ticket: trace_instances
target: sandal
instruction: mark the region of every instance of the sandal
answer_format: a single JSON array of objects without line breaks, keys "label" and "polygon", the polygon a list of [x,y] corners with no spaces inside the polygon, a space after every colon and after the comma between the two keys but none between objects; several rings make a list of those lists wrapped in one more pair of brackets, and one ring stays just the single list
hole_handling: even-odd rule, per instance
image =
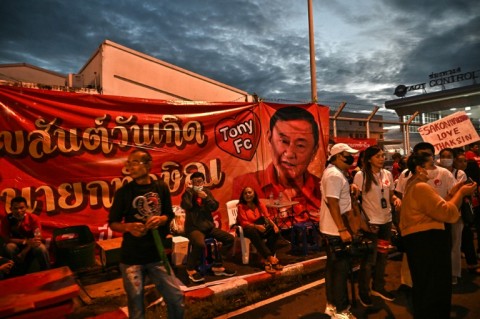
[{"label": "sandal", "polygon": [[265,272],[269,273],[270,274],[275,274],[276,272],[276,271],[271,263],[267,262],[264,263],[264,268]]},{"label": "sandal", "polygon": [[284,266],[278,263],[274,263],[276,264],[272,264],[272,267],[277,271],[282,271],[284,267]]}]

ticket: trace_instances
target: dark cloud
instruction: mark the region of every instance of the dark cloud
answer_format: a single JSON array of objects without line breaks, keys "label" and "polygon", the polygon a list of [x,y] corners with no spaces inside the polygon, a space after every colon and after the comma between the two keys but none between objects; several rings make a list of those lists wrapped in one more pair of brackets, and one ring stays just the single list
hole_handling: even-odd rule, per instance
[{"label": "dark cloud", "polygon": [[[310,101],[310,60],[309,53],[307,3],[299,1],[269,0],[146,1],[110,0],[85,1],[35,0],[1,0],[0,5],[2,35],[0,39],[0,63],[28,63],[63,73],[78,72],[102,42],[107,39],[173,64],[265,98],[275,100]],[[480,2],[475,0],[447,1],[427,1],[400,0],[381,2],[380,1],[314,1],[315,37],[318,94],[320,102],[329,101],[332,106],[346,100],[352,108],[367,108],[393,98],[395,85],[419,83],[426,80],[429,73],[459,66],[466,70],[480,69],[479,46]]]}]

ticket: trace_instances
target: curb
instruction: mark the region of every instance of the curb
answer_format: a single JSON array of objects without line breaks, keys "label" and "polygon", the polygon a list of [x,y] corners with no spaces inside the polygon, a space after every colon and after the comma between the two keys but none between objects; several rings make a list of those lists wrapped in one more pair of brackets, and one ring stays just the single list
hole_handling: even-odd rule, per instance
[{"label": "curb", "polygon": [[195,286],[200,288],[190,289],[182,285],[182,290],[185,291],[185,301],[193,301],[197,302],[203,299],[212,298],[216,296],[226,296],[235,294],[240,290],[245,290],[252,286],[280,277],[296,276],[301,275],[307,275],[323,269],[325,264],[326,256],[320,257],[293,264],[287,265],[285,267],[282,271],[274,275],[271,275],[263,271],[260,272],[239,277],[228,278],[220,281],[216,281],[202,286]]},{"label": "curb", "polygon": [[[249,288],[281,278],[295,277],[307,275],[317,272],[325,268],[326,255],[311,259],[292,264],[285,265],[284,269],[276,274],[272,275],[262,271],[255,273],[242,276],[236,276],[210,282],[200,285],[189,287],[183,285],[179,286],[184,293],[185,299],[185,303],[189,302],[198,304],[204,301],[213,299],[217,297],[223,297],[237,294],[241,291],[245,291]],[[123,319],[128,317],[121,307],[119,309],[101,314],[87,318],[91,319]],[[149,285],[145,287],[145,291],[151,289],[155,289],[154,285]],[[119,297],[122,295],[111,296],[112,298]]]}]

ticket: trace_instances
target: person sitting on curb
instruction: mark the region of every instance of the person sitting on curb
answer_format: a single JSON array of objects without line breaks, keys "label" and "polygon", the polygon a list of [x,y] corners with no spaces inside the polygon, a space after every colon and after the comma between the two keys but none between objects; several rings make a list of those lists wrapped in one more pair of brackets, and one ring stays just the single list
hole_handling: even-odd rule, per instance
[{"label": "person sitting on curb", "polygon": [[4,257],[0,257],[0,280],[4,279],[10,272],[14,265],[14,263],[13,261],[9,259]]},{"label": "person sitting on curb", "polygon": [[249,238],[263,259],[264,268],[266,272],[272,274],[282,270],[283,268],[275,254],[277,246],[277,242],[280,237],[280,231],[277,225],[269,218],[266,206],[260,202],[257,194],[252,187],[245,187],[242,191],[239,200],[237,221],[243,229],[245,237]]},{"label": "person sitting on curb", "polygon": [[5,253],[7,257],[15,262],[15,266],[12,270],[12,274],[17,275],[22,275],[27,272],[31,264],[36,260],[38,263],[40,270],[45,270],[50,269],[50,259],[48,251],[46,247],[42,242],[41,233],[41,226],[39,218],[35,214],[27,213],[27,202],[25,198],[19,196],[13,198],[10,203],[11,213],[2,216],[0,223],[1,224],[0,235],[5,243]]},{"label": "person sitting on curb", "polygon": [[227,269],[223,266],[221,254],[225,255],[233,246],[234,240],[234,236],[228,232],[216,227],[213,221],[212,213],[218,209],[219,205],[218,201],[214,198],[210,190],[204,187],[205,178],[203,173],[199,172],[195,172],[190,177],[192,187],[188,187],[182,195],[181,206],[186,211],[185,229],[185,233],[192,246],[191,252],[188,255],[186,269],[189,278],[193,283],[205,281],[203,275],[196,271],[202,252],[206,249],[205,240],[206,237],[212,237],[222,243],[222,252],[218,255],[219,259],[214,264],[211,269],[216,276],[232,276],[236,274],[236,271]]}]

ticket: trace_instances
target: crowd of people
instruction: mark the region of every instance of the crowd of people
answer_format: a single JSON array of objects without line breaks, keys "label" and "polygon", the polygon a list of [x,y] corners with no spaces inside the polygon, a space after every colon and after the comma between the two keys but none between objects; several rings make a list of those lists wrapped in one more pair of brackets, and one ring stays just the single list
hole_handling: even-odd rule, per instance
[{"label": "crowd of people", "polygon": [[[359,300],[364,307],[372,307],[371,296],[377,296],[389,301],[395,300],[395,293],[385,290],[385,268],[391,243],[392,229],[397,229],[402,237],[404,253],[402,268],[402,284],[411,288],[414,318],[448,318],[450,314],[452,286],[461,279],[461,259],[464,254],[469,272],[480,274],[476,246],[480,247],[480,237],[475,244],[473,231],[480,229],[480,205],[478,195],[480,176],[478,144],[471,145],[466,153],[463,149],[442,149],[435,160],[435,148],[427,142],[418,143],[409,156],[393,155],[392,170],[385,169],[386,154],[381,147],[371,146],[361,152],[358,168],[353,170],[354,156],[360,152],[346,144],[338,143],[330,147],[327,165],[320,179],[306,173],[313,154],[318,140],[318,130],[311,120],[296,116],[292,123],[281,115],[271,123],[270,140],[277,149],[284,148],[270,166],[271,183],[261,185],[246,177],[239,179],[243,184],[237,184],[238,210],[237,221],[258,252],[265,271],[272,274],[284,268],[276,253],[281,233],[275,217],[260,199],[270,192],[284,192],[292,198],[306,198],[299,202],[303,209],[299,216],[316,222],[326,249],[327,258],[325,279],[327,302],[325,313],[334,318],[355,318],[350,310],[347,281],[353,258],[360,263],[358,282]],[[137,149],[129,154],[126,166],[132,181],[116,191],[108,219],[110,229],[123,234],[120,268],[127,297],[130,318],[145,318],[144,293],[145,280],[147,276],[162,295],[167,306],[169,318],[184,318],[185,308],[181,284],[165,257],[164,242],[169,232],[169,225],[174,217],[169,189],[165,182],[151,179],[152,157],[147,150]],[[190,184],[183,193],[180,206],[185,210],[186,215],[184,235],[189,239],[190,246],[186,266],[187,276],[192,283],[204,282],[204,273],[198,270],[202,254],[206,248],[206,238],[214,238],[221,247],[210,270],[215,276],[234,276],[237,272],[227,268],[223,262],[234,244],[235,234],[215,226],[212,213],[219,209],[219,203],[205,184],[205,175],[195,171],[189,177]],[[39,270],[50,268],[48,251],[41,236],[41,225],[36,215],[26,213],[28,206],[24,197],[16,197],[11,200],[11,214],[2,215],[0,233],[3,242],[0,263],[0,278],[23,273],[35,262]],[[308,130],[314,137],[312,141],[295,135],[289,136],[295,127]],[[296,162],[295,150],[299,143],[305,158]],[[475,219],[462,218],[462,212],[472,207]],[[286,183],[282,186],[272,183],[279,179]],[[366,249],[355,253],[360,246]],[[317,214],[308,213],[317,210]]]},{"label": "crowd of people", "polygon": [[[377,146],[369,147],[361,153],[361,164],[352,170],[353,155],[359,152],[344,144],[336,144],[331,148],[328,166],[321,179],[322,206],[320,210],[320,229],[327,247],[326,291],[327,301],[325,312],[333,318],[355,318],[350,309],[347,292],[347,277],[353,257],[360,262],[358,285],[360,303],[366,307],[372,306],[371,294],[392,302],[396,296],[390,291],[385,290],[384,269],[392,230],[396,229],[401,234],[403,255],[401,274],[401,283],[411,292],[410,296],[414,318],[450,318],[452,286],[457,284],[462,274],[462,252],[465,256],[468,271],[475,274],[480,273],[477,255],[480,251],[475,249],[473,230],[480,230],[480,206],[478,201],[479,167],[478,144],[471,144],[467,153],[462,149],[441,149],[435,161],[435,149],[431,143],[422,142],[415,145],[412,153],[404,157],[397,153],[393,157],[393,164],[390,172],[384,168],[386,156],[383,150]],[[362,244],[371,244],[360,257],[353,254],[352,246],[356,237],[362,238]],[[467,217],[468,210],[474,213]]]}]

